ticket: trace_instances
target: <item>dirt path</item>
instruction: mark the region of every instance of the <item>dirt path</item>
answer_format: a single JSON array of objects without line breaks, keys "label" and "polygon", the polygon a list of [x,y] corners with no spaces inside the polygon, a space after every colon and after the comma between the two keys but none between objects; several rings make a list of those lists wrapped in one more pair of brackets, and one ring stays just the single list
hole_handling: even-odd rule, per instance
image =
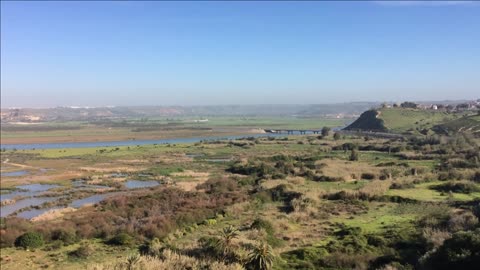
[{"label": "dirt path", "polygon": [[4,164],[14,166],[23,168],[28,169],[26,168],[33,169],[39,169],[39,168],[27,165],[14,163],[10,163],[8,158],[4,161],[3,162]]}]

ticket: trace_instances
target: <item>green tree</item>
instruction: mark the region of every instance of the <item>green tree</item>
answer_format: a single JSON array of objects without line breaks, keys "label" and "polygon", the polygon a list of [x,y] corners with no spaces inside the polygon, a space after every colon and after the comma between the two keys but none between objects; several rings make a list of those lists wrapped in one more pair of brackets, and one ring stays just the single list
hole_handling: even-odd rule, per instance
[{"label": "green tree", "polygon": [[335,141],[336,140],[340,140],[341,138],[341,134],[337,132],[335,132],[333,137]]},{"label": "green tree", "polygon": [[325,137],[329,136],[329,134],[331,130],[329,127],[323,127],[321,131],[322,136]]},{"label": "green tree", "polygon": [[268,270],[272,268],[274,259],[275,258],[272,247],[266,243],[261,242],[263,243],[260,243],[256,246],[254,248],[251,252],[249,256],[248,262],[248,266],[253,269],[258,270]]},{"label": "green tree", "polygon": [[43,237],[40,233],[34,232],[28,232],[18,237],[15,241],[15,246],[17,247],[21,247],[27,249],[32,248],[32,249],[40,247],[44,245],[44,241]]}]

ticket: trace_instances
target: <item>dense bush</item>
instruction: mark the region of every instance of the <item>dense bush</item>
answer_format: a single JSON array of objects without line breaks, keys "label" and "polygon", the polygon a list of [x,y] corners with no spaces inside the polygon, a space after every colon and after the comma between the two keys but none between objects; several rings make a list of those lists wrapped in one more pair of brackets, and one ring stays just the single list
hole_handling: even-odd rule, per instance
[{"label": "dense bush", "polygon": [[393,182],[391,186],[390,185],[390,189],[408,189],[415,188],[415,184],[412,182]]},{"label": "dense bush", "polygon": [[448,192],[463,193],[468,194],[472,192],[476,192],[480,191],[480,187],[475,184],[475,183],[464,181],[454,181],[452,182],[448,182],[443,184],[437,185],[432,187],[433,189],[444,192]]},{"label": "dense bush", "polygon": [[39,233],[35,232],[27,232],[20,236],[15,240],[15,246],[17,247],[21,247],[27,249],[32,248],[36,248],[40,247],[44,245],[44,241],[43,237],[44,236]]},{"label": "dense bush", "polygon": [[79,216],[73,216],[67,220],[59,220],[46,226],[42,223],[32,223],[24,219],[16,218],[8,218],[2,219],[0,233],[2,247],[13,246],[16,238],[33,229],[43,234],[45,239],[63,242],[67,245],[76,241],[75,235],[81,238],[101,238],[108,240],[115,236],[120,232],[124,232],[139,240],[151,239],[155,237],[162,238],[180,227],[198,224],[224,210],[226,206],[246,200],[247,192],[239,188],[236,182],[230,179],[208,181],[204,187],[206,192],[189,192],[179,189],[168,187],[160,187],[153,189],[138,191],[128,195],[121,195],[109,198],[97,205],[95,209],[86,212]]},{"label": "dense bush", "polygon": [[255,163],[253,162],[249,162],[245,164],[240,162],[238,162],[233,164],[226,170],[232,173],[240,174],[245,175],[254,175],[259,177],[263,177],[267,175],[272,173],[273,170],[271,166],[270,166],[264,162]]},{"label": "dense bush", "polygon": [[452,238],[445,240],[443,244],[428,260],[426,264],[432,269],[461,269],[465,270],[472,269],[477,269],[480,264],[480,228],[474,231],[464,232],[460,232],[453,234]]},{"label": "dense bush", "polygon": [[57,229],[53,231],[52,230],[51,239],[55,241],[57,240],[60,241],[65,245],[69,245],[74,243],[78,241],[78,239],[75,233],[71,230],[69,231],[65,229]]},{"label": "dense bush", "polygon": [[340,252],[350,254],[367,252],[372,251],[372,247],[369,246],[367,236],[363,234],[359,227],[348,227],[340,224],[340,230],[335,233],[336,239],[332,240],[328,243],[327,248],[329,252]]},{"label": "dense bush", "polygon": [[28,231],[31,230],[31,223],[27,220],[22,218],[12,217],[6,218],[0,218],[0,247],[10,247],[14,246],[15,241],[19,236]]},{"label": "dense bush", "polygon": [[129,245],[131,244],[133,239],[132,238],[131,236],[125,233],[119,233],[110,239],[107,243],[111,245],[119,245],[117,246],[125,245]]}]

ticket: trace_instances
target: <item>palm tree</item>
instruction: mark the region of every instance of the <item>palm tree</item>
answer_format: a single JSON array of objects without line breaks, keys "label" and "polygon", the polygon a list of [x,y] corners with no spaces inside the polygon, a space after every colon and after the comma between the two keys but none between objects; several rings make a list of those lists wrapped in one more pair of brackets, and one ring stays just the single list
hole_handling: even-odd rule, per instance
[{"label": "palm tree", "polygon": [[126,260],[126,269],[131,270],[135,269],[135,266],[139,263],[141,258],[139,254],[131,254],[133,255],[129,255]]},{"label": "palm tree", "polygon": [[273,262],[275,257],[273,251],[272,247],[266,243],[261,242],[256,246],[254,248],[251,252],[249,256],[249,265],[254,268],[252,269],[259,270],[268,270],[272,268]]},{"label": "palm tree", "polygon": [[234,226],[230,225],[222,230],[220,237],[217,242],[217,247],[224,257],[225,258],[232,252],[233,246],[233,240],[238,237],[238,231]]}]

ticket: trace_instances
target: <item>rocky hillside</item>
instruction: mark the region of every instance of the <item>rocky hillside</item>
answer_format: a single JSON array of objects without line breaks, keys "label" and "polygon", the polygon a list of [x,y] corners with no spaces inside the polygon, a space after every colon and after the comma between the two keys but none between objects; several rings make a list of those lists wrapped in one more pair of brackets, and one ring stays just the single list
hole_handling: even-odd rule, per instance
[{"label": "rocky hillside", "polygon": [[361,114],[361,116],[355,121],[344,129],[349,130],[362,130],[367,131],[384,132],[388,131],[384,124],[384,120],[380,118],[379,117],[379,116],[381,112],[377,110],[368,110]]}]

